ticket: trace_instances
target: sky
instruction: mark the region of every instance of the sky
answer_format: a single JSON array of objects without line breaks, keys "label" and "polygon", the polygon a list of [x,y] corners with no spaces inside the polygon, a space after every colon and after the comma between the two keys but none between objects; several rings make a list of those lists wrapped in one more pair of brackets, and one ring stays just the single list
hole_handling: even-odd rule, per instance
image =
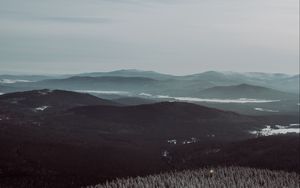
[{"label": "sky", "polygon": [[149,70],[180,75],[201,72],[210,70],[221,71],[254,72],[279,72],[293,74],[299,73],[299,0],[156,0],[25,0],[0,0],[0,72],[49,73],[70,73],[106,71],[121,69],[136,69]]}]

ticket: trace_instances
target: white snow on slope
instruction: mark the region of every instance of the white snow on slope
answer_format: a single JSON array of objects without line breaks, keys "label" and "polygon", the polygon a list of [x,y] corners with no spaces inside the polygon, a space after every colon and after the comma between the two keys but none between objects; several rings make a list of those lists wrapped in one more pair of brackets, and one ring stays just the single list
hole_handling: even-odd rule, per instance
[{"label": "white snow on slope", "polygon": [[300,126],[300,124],[298,123],[293,123],[295,124],[291,124],[288,126]]},{"label": "white snow on slope", "polygon": [[38,93],[41,95],[47,95],[52,92],[54,91],[51,90],[47,90],[43,91],[39,91]]},{"label": "white snow on slope", "polygon": [[169,152],[166,150],[165,149],[162,153],[162,157],[168,157],[169,156]]},{"label": "white snow on slope", "polygon": [[42,111],[46,110],[49,106],[40,106],[42,107],[38,107],[33,110],[37,111]]},{"label": "white snow on slope", "polygon": [[198,142],[197,141],[197,139],[193,137],[187,140],[185,140],[181,143],[185,145],[186,144],[190,144]]},{"label": "white snow on slope", "polygon": [[172,139],[167,141],[169,144],[173,144],[176,145],[177,144],[177,140],[176,139]]},{"label": "white snow on slope", "polygon": [[148,93],[141,93],[138,95],[146,97],[151,97],[154,96]]},{"label": "white snow on slope", "polygon": [[300,128],[294,126],[299,126],[299,123],[298,125],[294,124],[291,124],[288,126],[275,125],[276,128],[273,128],[269,125],[265,125],[267,126],[259,131],[250,131],[251,134],[259,135],[264,136],[276,135],[280,134],[297,133],[299,134],[300,132]]},{"label": "white snow on slope", "polygon": [[274,110],[261,108],[254,108],[254,110],[264,112],[269,112],[278,113],[279,111],[278,110]]}]

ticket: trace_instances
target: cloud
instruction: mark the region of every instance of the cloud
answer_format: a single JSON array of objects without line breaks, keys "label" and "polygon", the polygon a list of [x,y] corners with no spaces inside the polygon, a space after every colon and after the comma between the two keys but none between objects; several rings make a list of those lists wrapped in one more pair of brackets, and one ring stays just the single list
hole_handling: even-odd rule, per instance
[{"label": "cloud", "polygon": [[112,20],[108,18],[96,17],[43,17],[39,19],[41,20],[57,22],[70,23],[87,23],[91,24],[93,23],[97,24],[102,23],[111,23],[112,21]]},{"label": "cloud", "polygon": [[20,21],[41,21],[61,23],[83,23],[92,24],[107,23],[111,23],[112,19],[104,17],[84,16],[54,16],[40,15],[32,13],[25,12],[19,11],[5,11],[5,10],[0,13],[2,19],[6,19]]}]

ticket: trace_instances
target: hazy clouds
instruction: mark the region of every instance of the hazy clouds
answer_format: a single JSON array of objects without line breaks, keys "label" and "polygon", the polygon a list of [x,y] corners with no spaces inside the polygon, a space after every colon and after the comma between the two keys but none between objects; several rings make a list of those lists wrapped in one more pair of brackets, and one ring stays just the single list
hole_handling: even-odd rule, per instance
[{"label": "hazy clouds", "polygon": [[18,0],[0,1],[0,70],[34,72],[57,72],[62,73],[96,71],[101,71],[125,68],[147,69],[170,73],[181,74],[214,70],[253,71],[282,72],[297,73],[299,65],[299,0],[293,0],[183,0],[76,0],[30,0],[24,1]]}]

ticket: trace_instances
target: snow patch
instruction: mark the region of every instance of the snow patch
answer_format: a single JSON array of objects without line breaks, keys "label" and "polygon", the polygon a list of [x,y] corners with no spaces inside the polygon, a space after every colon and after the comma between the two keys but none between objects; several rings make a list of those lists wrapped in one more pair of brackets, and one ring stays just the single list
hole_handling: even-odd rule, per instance
[{"label": "snow patch", "polygon": [[138,95],[148,97],[152,97],[152,95],[148,93],[141,93]]},{"label": "snow patch", "polygon": [[[300,133],[300,129],[299,124],[290,124],[289,126],[275,125],[275,128],[273,128],[269,125],[265,125],[267,126],[259,131],[250,131],[251,134],[255,134],[259,136],[266,136],[282,134],[295,133]],[[295,126],[299,126],[297,127],[295,129]]]},{"label": "snow patch", "polygon": [[289,124],[289,126],[300,126],[300,124],[299,123],[295,123],[293,124]]},{"label": "snow patch", "polygon": [[47,109],[48,108],[50,107],[48,106],[40,106],[42,107],[38,107],[33,110],[38,111],[43,111]]},{"label": "snow patch", "polygon": [[278,113],[279,111],[278,110],[274,110],[261,108],[254,108],[254,110],[264,112],[269,112]]},{"label": "snow patch", "polygon": [[208,134],[207,137],[211,137],[214,138],[216,136],[213,134]]},{"label": "snow patch", "polygon": [[287,127],[280,125],[275,125],[276,128],[281,129],[285,129]]},{"label": "snow patch", "polygon": [[162,153],[162,157],[168,157],[169,156],[169,152],[166,150],[165,149]]},{"label": "snow patch", "polygon": [[177,144],[177,140],[175,139],[170,140],[166,141],[170,144],[172,144],[176,145]]},{"label": "snow patch", "polygon": [[45,90],[41,91],[38,91],[38,94],[43,95],[47,95],[52,92],[54,91],[51,90]]},{"label": "snow patch", "polygon": [[9,116],[1,115],[0,116],[0,121],[6,120],[10,120],[10,117]]},{"label": "snow patch", "polygon": [[186,144],[190,144],[198,142],[197,141],[197,139],[193,137],[188,140],[185,140],[181,143],[185,145]]}]

